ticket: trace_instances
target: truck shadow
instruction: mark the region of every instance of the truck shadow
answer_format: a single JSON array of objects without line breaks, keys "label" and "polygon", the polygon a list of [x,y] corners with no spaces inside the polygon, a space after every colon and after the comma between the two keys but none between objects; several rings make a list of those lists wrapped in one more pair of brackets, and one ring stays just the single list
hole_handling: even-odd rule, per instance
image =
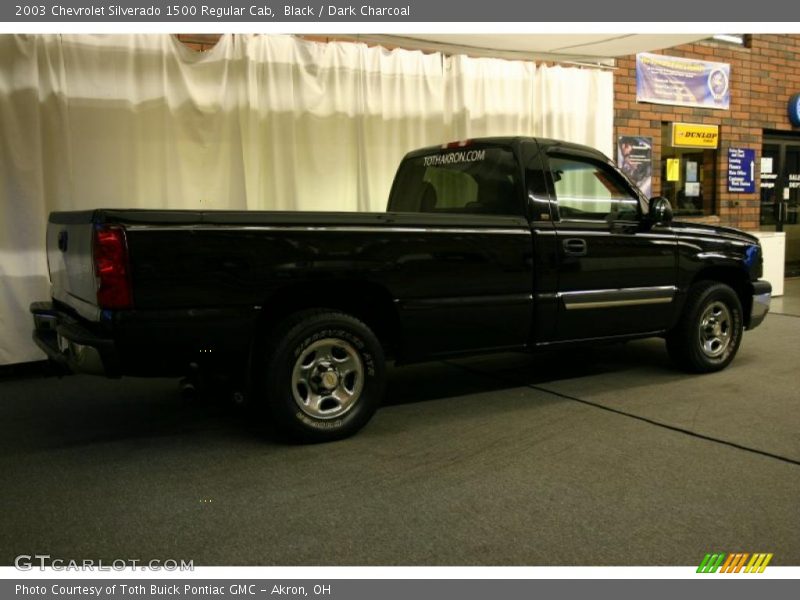
[{"label": "truck shadow", "polygon": [[[5,457],[46,448],[61,448],[133,440],[180,439],[182,443],[248,443],[281,442],[267,432],[252,411],[247,411],[222,398],[189,401],[180,396],[177,380],[129,378],[114,380],[85,376],[59,377],[10,377],[0,382],[4,397],[0,405],[0,454]],[[519,354],[501,354],[388,368],[384,407],[452,399],[477,394],[606,375],[611,376],[622,393],[627,385],[635,386],[656,379],[665,381],[685,376],[671,366],[661,343],[656,339],[628,344],[578,350],[574,349],[535,355]]]},{"label": "truck shadow", "polygon": [[628,381],[637,385],[642,378],[670,379],[683,376],[671,365],[662,340],[645,340],[630,343],[595,347],[565,349],[534,354],[499,354],[418,365],[400,366],[390,370],[385,405],[396,405],[433,400],[517,387],[532,386],[603,375],[615,376],[620,389],[624,389]]}]

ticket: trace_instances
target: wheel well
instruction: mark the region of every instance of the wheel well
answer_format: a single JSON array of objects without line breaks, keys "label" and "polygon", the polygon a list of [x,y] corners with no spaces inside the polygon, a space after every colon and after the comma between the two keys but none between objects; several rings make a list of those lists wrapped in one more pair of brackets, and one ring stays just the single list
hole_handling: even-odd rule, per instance
[{"label": "wheel well", "polygon": [[401,340],[401,330],[399,316],[391,295],[384,287],[367,282],[349,281],[325,282],[328,291],[321,293],[320,284],[304,283],[291,285],[276,292],[263,304],[258,324],[259,334],[268,334],[273,328],[290,315],[299,311],[315,308],[336,310],[352,315],[365,323],[373,331],[380,341],[387,355],[392,356],[399,352]]},{"label": "wheel well", "polygon": [[739,298],[742,307],[744,324],[748,327],[749,323],[752,301],[752,291],[751,284],[746,273],[742,270],[732,267],[710,267],[699,272],[693,279],[691,283],[707,280],[723,283],[731,287],[736,293]]}]

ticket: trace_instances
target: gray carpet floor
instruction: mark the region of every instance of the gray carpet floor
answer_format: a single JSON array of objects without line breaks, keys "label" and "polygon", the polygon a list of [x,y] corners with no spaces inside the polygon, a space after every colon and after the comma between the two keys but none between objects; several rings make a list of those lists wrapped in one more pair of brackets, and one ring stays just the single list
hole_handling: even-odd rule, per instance
[{"label": "gray carpet floor", "polygon": [[736,363],[720,374],[693,377],[672,369],[660,340],[649,340],[611,347],[538,356],[503,355],[391,369],[387,402],[362,434],[340,443],[291,447],[272,440],[239,411],[219,403],[189,403],[179,398],[174,380],[107,380],[89,377],[8,379],[0,382],[0,564],[11,564],[17,554],[47,553],[59,558],[185,559],[200,565],[697,565],[707,551],[773,552],[773,565],[800,565],[800,372],[798,365],[800,318],[773,313],[760,328],[746,334]]}]

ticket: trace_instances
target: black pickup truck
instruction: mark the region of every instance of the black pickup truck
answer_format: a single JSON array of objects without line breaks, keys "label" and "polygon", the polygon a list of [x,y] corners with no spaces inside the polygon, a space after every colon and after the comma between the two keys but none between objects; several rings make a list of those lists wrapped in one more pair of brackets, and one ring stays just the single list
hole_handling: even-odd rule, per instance
[{"label": "black pickup truck", "polygon": [[52,286],[51,301],[33,303],[34,339],[50,358],[73,371],[116,376],[180,376],[193,369],[226,374],[252,400],[265,406],[273,423],[292,436],[312,442],[349,436],[367,423],[382,400],[386,359],[402,363],[496,351],[520,351],[657,336],[665,337],[669,356],[690,372],[712,372],[728,366],[738,350],[744,330],[759,326],[768,311],[772,286],[760,278],[763,258],[756,238],[738,230],[673,221],[670,203],[662,198],[647,199],[604,155],[590,148],[553,140],[525,138],[485,138],[413,151],[404,158],[395,177],[386,214],[141,210],[96,210],[50,214],[46,245]]}]

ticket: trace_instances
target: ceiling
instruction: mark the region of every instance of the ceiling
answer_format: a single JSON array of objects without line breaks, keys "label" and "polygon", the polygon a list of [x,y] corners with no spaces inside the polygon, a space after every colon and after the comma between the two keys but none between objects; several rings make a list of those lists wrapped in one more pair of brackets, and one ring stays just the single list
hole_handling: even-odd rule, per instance
[{"label": "ceiling", "polygon": [[568,62],[613,65],[614,57],[667,48],[708,38],[711,34],[513,34],[416,34],[404,35],[354,35],[358,40],[377,44],[430,51],[438,51],[449,54],[466,54],[474,56],[488,56],[508,59]]}]

